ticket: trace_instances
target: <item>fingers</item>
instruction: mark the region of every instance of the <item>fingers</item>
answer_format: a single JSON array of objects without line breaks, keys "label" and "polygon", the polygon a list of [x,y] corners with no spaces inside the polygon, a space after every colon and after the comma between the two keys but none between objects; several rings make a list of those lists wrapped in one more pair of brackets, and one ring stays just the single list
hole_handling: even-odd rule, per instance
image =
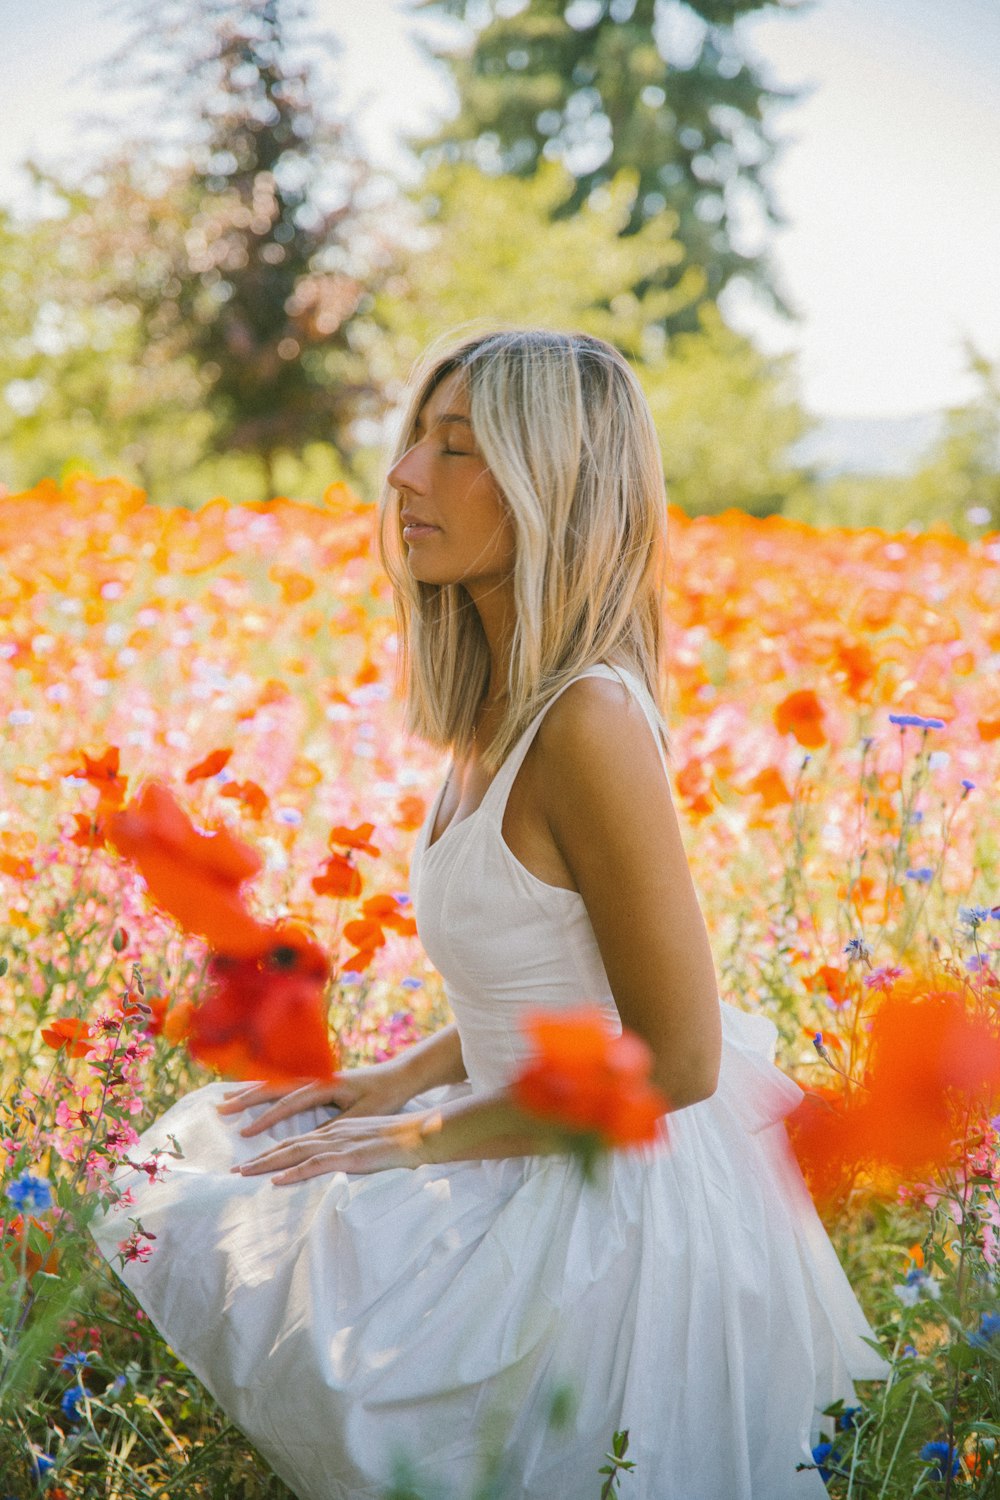
[{"label": "fingers", "polygon": [[256,1082],[226,1091],[223,1096],[223,1102],[215,1106],[220,1114],[233,1114],[253,1105],[282,1097],[289,1092],[290,1087],[297,1090],[310,1082],[305,1079],[294,1085],[263,1082]]},{"label": "fingers", "polygon": [[261,1084],[231,1097],[226,1096],[226,1102],[217,1106],[219,1113],[230,1115],[256,1105],[276,1100],[269,1109],[264,1110],[255,1118],[240,1128],[240,1134],[249,1137],[265,1131],[275,1124],[294,1115],[330,1100],[331,1084],[307,1080],[298,1086]]}]

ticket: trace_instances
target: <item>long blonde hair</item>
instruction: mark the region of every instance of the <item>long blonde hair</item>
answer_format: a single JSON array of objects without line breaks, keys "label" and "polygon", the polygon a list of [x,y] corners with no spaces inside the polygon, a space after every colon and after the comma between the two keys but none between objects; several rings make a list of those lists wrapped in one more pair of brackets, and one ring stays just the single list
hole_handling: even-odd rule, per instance
[{"label": "long blonde hair", "polygon": [[[532,719],[564,683],[599,661],[632,670],[649,692],[666,753],[671,753],[663,709],[666,670],[663,610],[667,560],[667,502],[658,440],[646,398],[627,361],[613,346],[595,336],[533,328],[502,328],[431,347],[417,364],[387,474],[415,441],[415,419],[438,384],[457,369],[465,375],[472,430],[513,522],[515,541],[514,581],[516,620],[508,672],[506,714],[481,760],[490,774],[496,771]],[[476,714],[489,683],[491,664],[487,639],[469,595],[460,584],[429,584],[414,579],[407,565],[400,518],[400,493],[385,480],[379,500],[377,541],[381,560],[393,587],[398,643],[397,688],[405,691],[407,729],[432,744],[464,756],[471,747]]]}]

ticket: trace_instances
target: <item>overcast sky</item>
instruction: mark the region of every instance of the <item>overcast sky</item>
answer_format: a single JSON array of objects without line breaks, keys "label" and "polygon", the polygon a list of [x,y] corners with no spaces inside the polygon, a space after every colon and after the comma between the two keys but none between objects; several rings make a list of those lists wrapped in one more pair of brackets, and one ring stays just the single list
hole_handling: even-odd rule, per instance
[{"label": "overcast sky", "polygon": [[[964,370],[962,338],[971,337],[989,358],[1000,358],[1000,15],[999,0],[819,0],[796,15],[762,14],[739,25],[746,44],[778,86],[808,88],[808,97],[773,114],[772,131],[787,143],[770,174],[775,197],[790,223],[771,238],[786,297],[803,316],[791,327],[744,300],[728,304],[728,315],[769,349],[796,349],[803,400],[817,416],[895,416],[966,400],[974,388]],[[91,70],[123,40],[121,8],[98,0],[0,0],[5,66],[0,135],[0,202],[24,202],[25,180],[19,164],[30,154],[51,165],[71,165],[80,148],[82,115],[97,108],[135,115],[134,97],[98,89]],[[416,49],[411,35],[456,36],[456,30],[410,16],[407,0],[305,0],[315,30],[334,33],[342,43],[341,55],[324,69],[339,108],[348,111],[374,159],[405,176],[409,160],[398,144],[399,132],[424,129],[452,110],[450,81]]]}]

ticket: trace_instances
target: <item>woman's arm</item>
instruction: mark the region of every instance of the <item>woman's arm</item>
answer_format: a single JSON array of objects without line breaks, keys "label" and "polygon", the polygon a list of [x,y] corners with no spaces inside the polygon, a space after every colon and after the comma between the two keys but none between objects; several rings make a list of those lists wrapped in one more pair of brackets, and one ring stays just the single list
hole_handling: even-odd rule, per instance
[{"label": "woman's arm", "polygon": [[651,1082],[665,1094],[674,1110],[710,1097],[717,1085],[722,1045],[718,983],[707,931],[690,872],[668,781],[656,741],[642,707],[620,683],[590,677],[571,684],[543,718],[538,734],[538,785],[551,834],[583,898],[622,1023],[645,1040],[655,1054]]}]

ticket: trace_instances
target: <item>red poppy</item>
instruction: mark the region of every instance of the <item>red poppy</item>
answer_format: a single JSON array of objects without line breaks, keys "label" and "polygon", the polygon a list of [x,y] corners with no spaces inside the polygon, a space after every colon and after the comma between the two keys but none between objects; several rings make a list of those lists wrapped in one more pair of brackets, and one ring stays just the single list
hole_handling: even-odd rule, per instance
[{"label": "red poppy", "polygon": [[656,1138],[659,1118],[669,1109],[665,1097],[648,1082],[653,1057],[647,1045],[629,1030],[614,1036],[603,1013],[593,1005],[560,1012],[529,1011],[522,1024],[533,1044],[534,1054],[523,1066],[513,1084],[513,1099],[527,1112],[575,1132],[596,1134],[604,1144],[619,1146],[651,1141]]},{"label": "red poppy", "polygon": [[289,1082],[304,1078],[332,1078],[338,1064],[328,1030],[324,995],[331,967],[322,949],[295,927],[279,925],[271,930],[271,946],[265,955],[245,957],[214,955],[209,960],[209,985],[201,1002],[190,1014],[187,1036],[188,1049],[195,1058],[232,1078]]},{"label": "red poppy", "polygon": [[167,788],[151,782],[129,806],[109,819],[108,839],[120,853],[131,859],[145,879],[151,897],[189,931],[204,937],[217,952],[243,957],[255,957],[268,951],[272,944],[273,928],[254,919],[245,907],[240,893],[243,883],[259,871],[263,862],[256,852],[225,829],[205,833],[195,827]]}]

